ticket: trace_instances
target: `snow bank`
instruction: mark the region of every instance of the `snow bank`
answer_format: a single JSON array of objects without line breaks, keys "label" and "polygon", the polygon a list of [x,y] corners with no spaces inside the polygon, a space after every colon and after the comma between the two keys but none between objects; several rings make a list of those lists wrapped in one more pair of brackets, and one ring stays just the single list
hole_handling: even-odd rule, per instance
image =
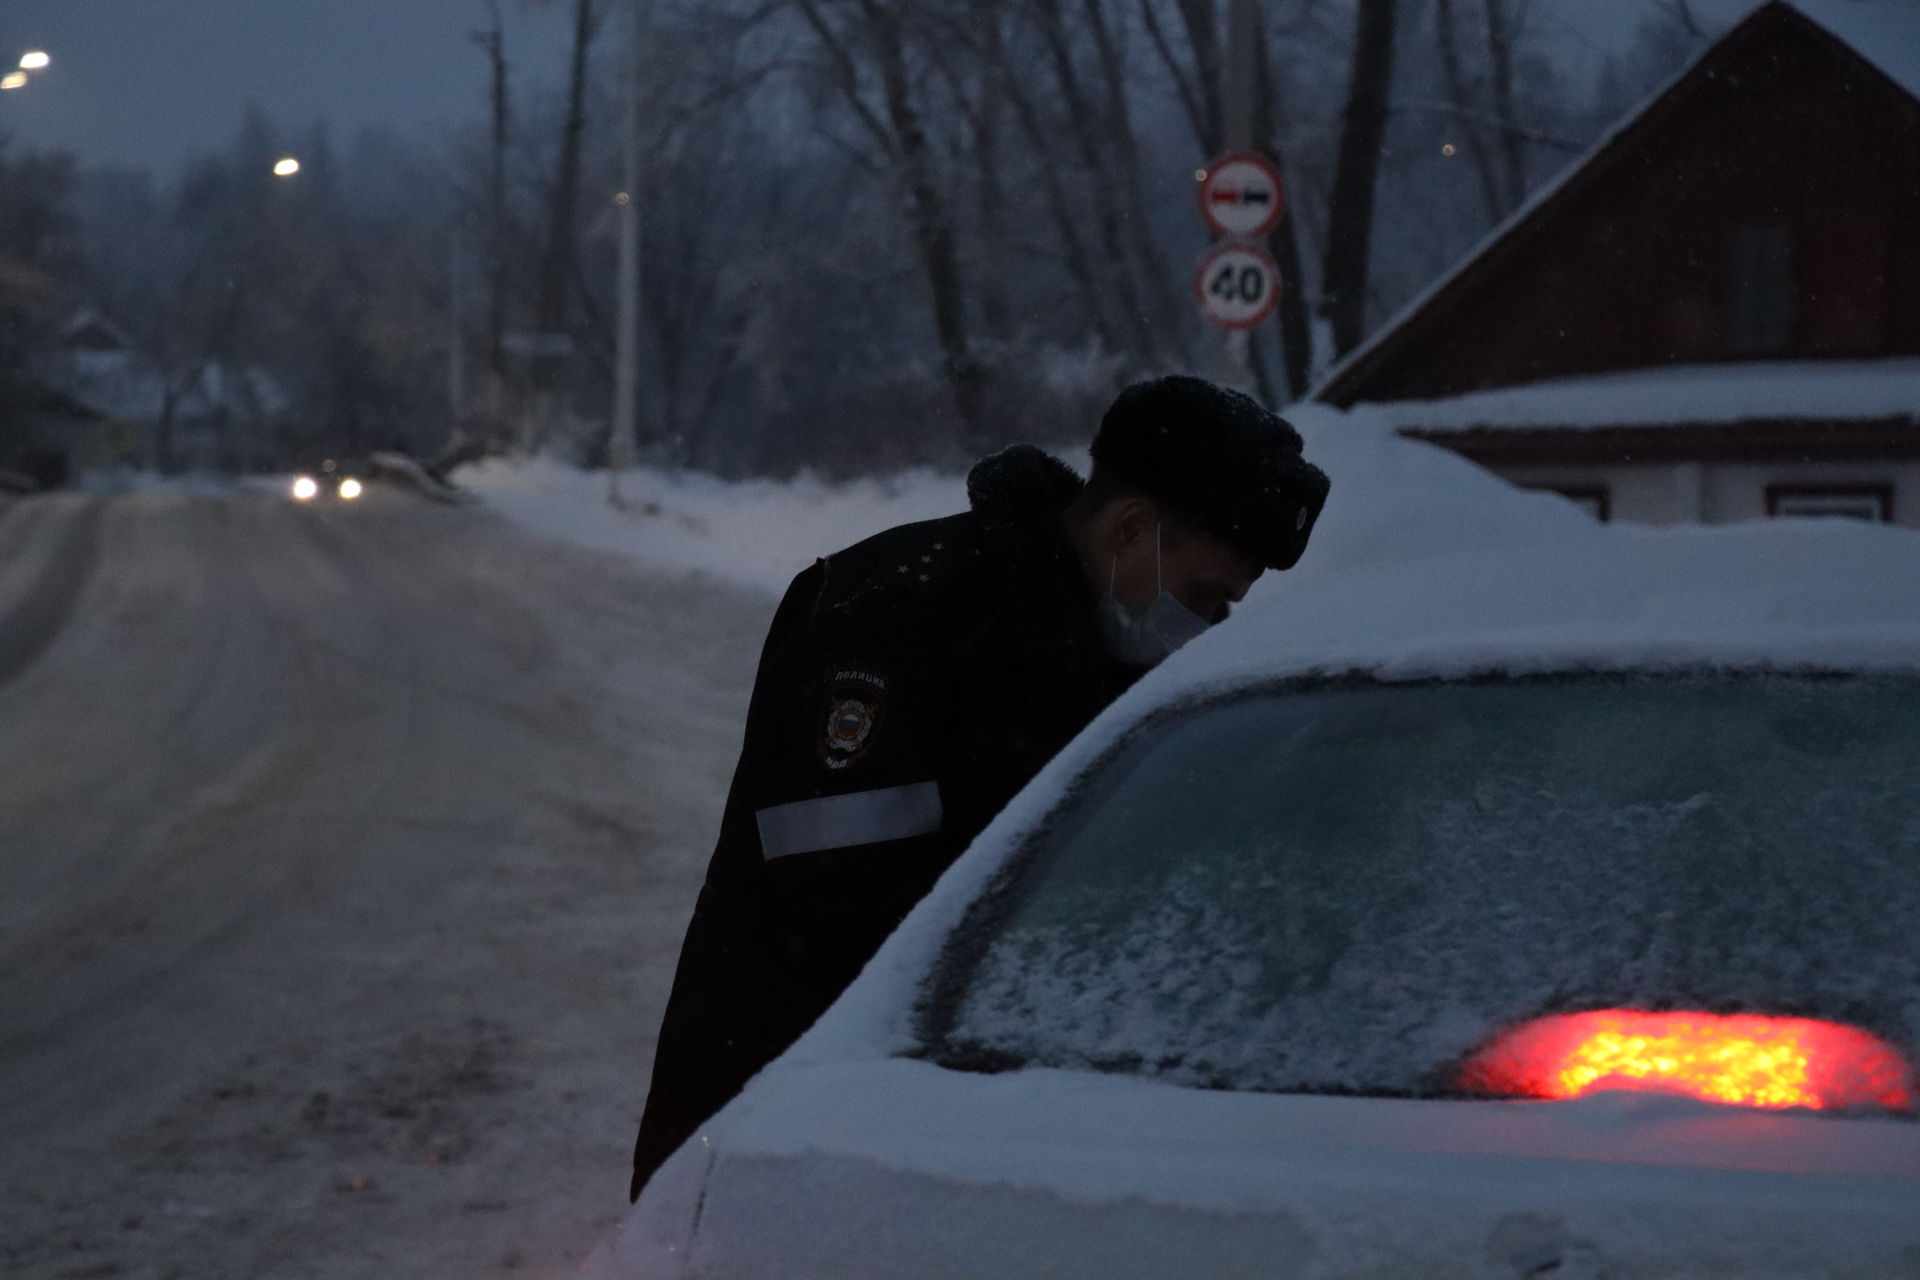
[{"label": "snow bank", "polygon": [[835,486],[808,474],[790,482],[766,481],[727,482],[705,474],[636,470],[622,476],[620,509],[610,504],[608,473],[584,471],[547,459],[513,462],[491,460],[459,470],[454,479],[492,509],[536,533],[588,548],[626,555],[657,569],[705,575],[777,593],[814,560],[894,525],[952,514],[966,508],[964,477],[923,471]]},{"label": "snow bank", "polygon": [[[518,462],[494,460],[461,469],[454,478],[493,510],[534,532],[584,547],[624,554],[658,569],[705,574],[759,589],[779,591],[812,561],[897,524],[949,515],[967,509],[964,476],[925,470],[837,485],[807,474],[790,482],[763,480],[732,482],[701,474],[638,470],[622,478],[623,507],[610,504],[608,475],[540,459]],[[1306,455],[1334,478],[1334,492],[1302,565],[1285,575],[1268,574],[1256,591],[1271,591],[1279,580],[1300,581],[1342,574],[1359,564],[1380,560],[1404,560],[1520,542],[1548,543],[1593,536],[1592,519],[1558,496],[1522,492],[1450,452],[1395,438],[1390,421],[1367,408],[1347,413],[1304,403],[1286,411],[1306,441]],[[1077,452],[1062,459],[1085,474],[1089,460]]]},{"label": "snow bank", "polygon": [[1859,361],[1765,362],[1649,369],[1545,381],[1433,400],[1393,401],[1374,406],[1383,420],[1405,428],[1542,427],[1587,428],[1613,426],[1722,424],[1761,420],[1817,419],[1823,421],[1905,417],[1920,419],[1920,357]]}]

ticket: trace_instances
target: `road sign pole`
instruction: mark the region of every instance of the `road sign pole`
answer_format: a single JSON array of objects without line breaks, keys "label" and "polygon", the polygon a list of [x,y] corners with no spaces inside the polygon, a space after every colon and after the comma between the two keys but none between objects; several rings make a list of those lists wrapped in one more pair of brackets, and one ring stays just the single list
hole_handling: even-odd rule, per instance
[{"label": "road sign pole", "polygon": [[[1252,145],[1254,45],[1258,30],[1253,0],[1230,0],[1227,18],[1227,40],[1222,101],[1223,149],[1230,152],[1245,150]],[[1254,388],[1251,361],[1251,332],[1243,329],[1226,329],[1220,351],[1221,368],[1219,382],[1250,393]]]}]

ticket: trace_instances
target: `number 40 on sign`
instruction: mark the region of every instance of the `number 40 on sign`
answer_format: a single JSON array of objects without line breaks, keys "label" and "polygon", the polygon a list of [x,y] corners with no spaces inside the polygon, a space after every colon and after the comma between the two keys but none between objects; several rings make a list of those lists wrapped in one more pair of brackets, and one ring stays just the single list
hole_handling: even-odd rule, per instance
[{"label": "number 40 on sign", "polygon": [[1256,245],[1238,241],[1227,241],[1215,245],[1201,260],[1194,281],[1195,297],[1204,316],[1215,324],[1228,329],[1249,329],[1261,324],[1272,312],[1280,296],[1280,273],[1271,255]]}]

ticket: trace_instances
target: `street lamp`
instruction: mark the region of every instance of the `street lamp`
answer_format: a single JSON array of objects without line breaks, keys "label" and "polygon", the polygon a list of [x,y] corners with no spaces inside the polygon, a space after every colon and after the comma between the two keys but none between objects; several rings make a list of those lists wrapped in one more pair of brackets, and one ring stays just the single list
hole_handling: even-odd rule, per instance
[{"label": "street lamp", "polygon": [[27,85],[28,77],[24,72],[15,71],[0,78],[0,90],[12,91]]},{"label": "street lamp", "polygon": [[273,166],[273,173],[280,177],[289,177],[298,173],[301,167],[299,161],[291,156],[280,160]]},{"label": "street lamp", "polygon": [[50,65],[51,60],[49,55],[45,52],[36,50],[25,53],[20,59],[18,65],[22,71],[34,71],[44,69]]}]

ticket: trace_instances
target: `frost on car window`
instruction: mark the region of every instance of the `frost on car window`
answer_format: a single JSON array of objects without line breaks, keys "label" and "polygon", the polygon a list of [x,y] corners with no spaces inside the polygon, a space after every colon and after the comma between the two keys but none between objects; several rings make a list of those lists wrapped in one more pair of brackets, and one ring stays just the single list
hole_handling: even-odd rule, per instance
[{"label": "frost on car window", "polygon": [[957,1067],[1036,1065],[1129,1072],[1214,1088],[1444,1093],[1450,1066],[1501,1029],[1543,1013],[1619,1006],[1808,1015],[1852,1021],[1920,1055],[1920,681],[1724,676],[1542,681],[1275,692],[1199,710],[1125,748],[1051,826],[983,945],[955,949],[945,1008],[936,1010],[934,1057]]}]

